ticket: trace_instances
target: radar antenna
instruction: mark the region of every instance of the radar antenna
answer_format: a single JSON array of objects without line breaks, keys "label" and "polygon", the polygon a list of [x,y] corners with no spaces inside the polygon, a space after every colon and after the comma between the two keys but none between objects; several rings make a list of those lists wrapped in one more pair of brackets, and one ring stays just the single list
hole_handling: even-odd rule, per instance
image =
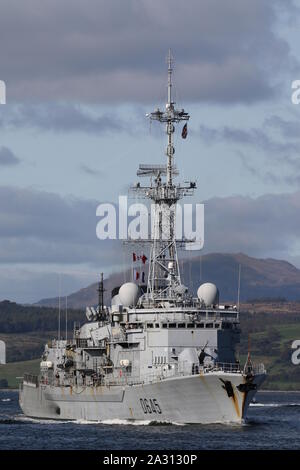
[{"label": "radar antenna", "polygon": [[[173,140],[175,125],[183,121],[188,121],[190,117],[184,109],[178,110],[172,97],[172,87],[173,59],[170,49],[167,60],[168,66],[167,101],[164,111],[157,109],[147,115],[151,120],[155,120],[166,125],[167,143],[166,153],[167,159],[166,165],[140,165],[137,175],[151,177],[151,184],[143,187],[139,182],[131,189],[154,201],[154,207],[151,231],[151,244],[147,291],[145,296],[150,304],[164,301],[175,302],[178,296],[178,287],[181,283],[180,271],[178,262],[175,227],[177,202],[185,195],[191,195],[196,185],[193,181],[183,184],[174,184],[173,179],[179,173],[174,163],[175,150]],[[152,176],[155,180],[152,185]]]},{"label": "radar antenna", "polygon": [[98,310],[99,320],[101,321],[105,321],[106,319],[106,314],[104,310],[104,290],[105,292],[103,278],[103,273],[101,273],[100,280],[98,287]]}]

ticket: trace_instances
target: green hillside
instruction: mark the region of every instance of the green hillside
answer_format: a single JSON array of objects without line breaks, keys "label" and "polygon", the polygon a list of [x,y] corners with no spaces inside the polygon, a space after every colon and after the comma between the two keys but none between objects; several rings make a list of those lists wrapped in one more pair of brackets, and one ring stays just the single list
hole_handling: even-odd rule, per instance
[{"label": "green hillside", "polygon": [[[51,339],[57,336],[58,320],[58,309],[54,308],[35,306],[24,306],[5,300],[0,303],[0,340],[5,341],[7,350],[7,362],[14,362],[34,359],[40,357],[46,343]],[[83,310],[69,310],[68,312],[68,337],[72,335],[74,322],[83,322],[85,318]],[[65,319],[64,312],[61,312],[61,321],[62,337],[65,333]]]},{"label": "green hillside", "polygon": [[18,388],[20,380],[17,379],[17,377],[22,377],[25,372],[32,374],[38,374],[39,370],[40,359],[18,362],[9,363],[4,365],[0,365],[0,389],[1,387],[1,382],[6,380],[9,388]]},{"label": "green hillside", "polygon": [[257,313],[253,314],[245,313],[241,313],[241,323],[242,333],[240,347],[240,354],[241,362],[245,361],[248,349],[248,340],[250,344],[250,351],[253,362],[259,363],[260,362],[264,363],[267,370],[267,379],[264,384],[263,389],[282,390],[300,390],[300,365],[297,366],[291,363],[291,356],[293,351],[291,348],[292,342],[296,339],[300,339],[300,313],[272,313]]}]

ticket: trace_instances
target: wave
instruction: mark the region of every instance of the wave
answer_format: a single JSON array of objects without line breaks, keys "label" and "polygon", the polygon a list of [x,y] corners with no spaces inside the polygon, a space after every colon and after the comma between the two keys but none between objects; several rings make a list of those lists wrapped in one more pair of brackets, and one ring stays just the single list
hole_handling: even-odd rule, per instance
[{"label": "wave", "polygon": [[250,407],[300,407],[300,403],[264,403],[266,404],[260,403],[250,403]]},{"label": "wave", "polygon": [[67,420],[43,419],[28,417],[24,415],[19,415],[15,417],[14,423],[15,422],[45,424],[66,424],[89,425],[121,425],[144,426],[160,426],[165,425],[184,426],[184,423],[171,422],[167,421],[135,420],[110,419],[104,420],[88,420],[84,419],[72,420]]},{"label": "wave", "polygon": [[0,425],[5,424],[18,424],[18,423],[15,419],[11,418],[0,418]]},{"label": "wave", "polygon": [[15,421],[19,423],[27,423],[46,424],[67,424],[73,422],[70,420],[58,420],[42,418],[34,418],[23,415],[18,415],[15,417]]},{"label": "wave", "polygon": [[1,399],[2,402],[9,402],[12,400],[9,398],[4,398],[6,399]]},{"label": "wave", "polygon": [[99,424],[104,425],[119,425],[146,426],[159,426],[164,425],[164,426],[168,425],[183,426],[185,424],[181,423],[166,421],[162,421],[140,420],[134,420],[110,419],[98,421],[96,421],[80,419],[72,422],[76,424],[91,425]]}]

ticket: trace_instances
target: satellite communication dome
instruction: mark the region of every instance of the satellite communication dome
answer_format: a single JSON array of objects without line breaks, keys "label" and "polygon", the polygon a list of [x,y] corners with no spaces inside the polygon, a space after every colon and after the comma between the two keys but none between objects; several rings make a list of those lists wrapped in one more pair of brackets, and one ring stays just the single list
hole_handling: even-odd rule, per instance
[{"label": "satellite communication dome", "polygon": [[132,282],[130,282],[123,284],[120,288],[119,293],[118,295],[122,305],[126,307],[133,306],[135,306],[139,297],[139,288],[136,284]]},{"label": "satellite communication dome", "polygon": [[111,304],[114,305],[121,305],[122,303],[118,294],[114,296],[113,296],[111,300]]},{"label": "satellite communication dome", "polygon": [[197,295],[200,301],[206,306],[213,306],[218,304],[219,302],[219,291],[215,284],[211,283],[204,283],[198,288]]}]

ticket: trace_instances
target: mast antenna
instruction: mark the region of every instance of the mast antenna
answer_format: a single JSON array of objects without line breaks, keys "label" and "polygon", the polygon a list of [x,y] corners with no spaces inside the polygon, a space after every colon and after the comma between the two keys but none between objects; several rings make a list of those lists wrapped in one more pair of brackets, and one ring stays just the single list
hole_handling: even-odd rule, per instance
[{"label": "mast antenna", "polygon": [[98,311],[100,319],[100,320],[104,320],[104,290],[105,292],[103,278],[103,273],[101,273],[100,280],[98,287]]},{"label": "mast antenna", "polygon": [[189,120],[190,116],[184,109],[176,109],[172,94],[173,57],[169,48],[167,59],[168,76],[167,87],[167,101],[163,110],[158,108],[153,112],[147,114],[151,121],[156,120],[166,126],[167,144],[165,153],[167,158],[167,165],[140,165],[137,176],[147,176],[154,179],[153,185],[143,186],[139,183],[133,189],[154,202],[153,232],[152,233],[147,292],[146,297],[150,303],[166,301],[174,303],[180,294],[181,279],[177,253],[176,226],[176,204],[184,195],[192,195],[196,184],[192,183],[177,184],[173,182],[173,177],[178,175],[178,171],[174,163],[175,148],[173,142],[176,124]]},{"label": "mast antenna", "polygon": [[169,49],[168,58],[167,57],[168,69],[168,104],[170,105],[172,102],[172,78],[173,66],[172,68],[173,62],[173,58],[171,53],[171,49]]}]

